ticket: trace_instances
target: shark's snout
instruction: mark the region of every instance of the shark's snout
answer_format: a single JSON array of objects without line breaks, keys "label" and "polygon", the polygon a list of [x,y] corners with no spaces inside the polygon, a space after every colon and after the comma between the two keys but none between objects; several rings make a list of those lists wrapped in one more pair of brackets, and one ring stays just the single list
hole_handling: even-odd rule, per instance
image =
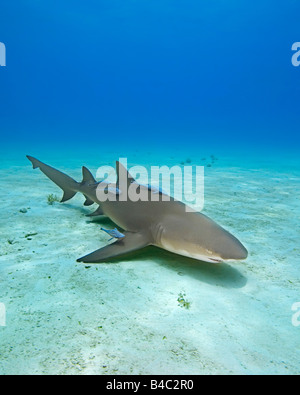
[{"label": "shark's snout", "polygon": [[242,260],[246,259],[248,255],[248,251],[247,250],[240,241],[234,238],[233,237],[230,241],[228,240],[226,244],[226,248],[222,254],[220,254],[222,259],[225,260]]},{"label": "shark's snout", "polygon": [[230,261],[243,260],[247,258],[248,252],[244,245],[234,236],[229,232],[223,228],[217,225],[212,223],[209,234],[209,236],[206,240],[202,240],[203,245],[208,246],[208,251],[210,251],[210,257],[220,261]]}]

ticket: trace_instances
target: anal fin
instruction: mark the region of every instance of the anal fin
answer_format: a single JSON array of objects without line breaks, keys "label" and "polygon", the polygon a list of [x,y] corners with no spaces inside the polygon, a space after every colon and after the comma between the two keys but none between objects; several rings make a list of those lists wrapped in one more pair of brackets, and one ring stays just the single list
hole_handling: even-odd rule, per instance
[{"label": "anal fin", "polygon": [[91,253],[83,257],[78,259],[77,262],[92,263],[98,263],[109,260],[116,257],[122,256],[145,247],[151,244],[150,240],[148,235],[142,233],[124,232],[125,237],[119,239],[115,242]]},{"label": "anal fin", "polygon": [[95,203],[94,202],[94,201],[90,199],[90,198],[85,195],[84,195],[86,199],[84,203],[84,206],[89,206]]}]

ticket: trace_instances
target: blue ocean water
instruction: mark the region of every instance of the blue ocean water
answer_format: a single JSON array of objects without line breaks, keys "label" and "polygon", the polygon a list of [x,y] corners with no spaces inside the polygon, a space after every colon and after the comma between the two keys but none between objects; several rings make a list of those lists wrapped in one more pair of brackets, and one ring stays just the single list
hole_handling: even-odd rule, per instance
[{"label": "blue ocean water", "polygon": [[1,144],[9,147],[10,143],[23,145],[47,145],[54,149],[64,146],[90,147],[99,150],[114,146],[158,150],[169,147],[186,149],[208,147],[239,151],[261,148],[265,155],[275,150],[298,151],[300,138],[298,117],[300,86],[300,69],[291,64],[292,43],[299,41],[299,5],[297,1],[277,1],[263,0],[255,3],[235,1],[158,0],[138,2],[134,0],[41,2],[20,0],[16,3],[8,2],[1,5],[0,24],[0,41],[6,45],[7,66],[0,69]]}]

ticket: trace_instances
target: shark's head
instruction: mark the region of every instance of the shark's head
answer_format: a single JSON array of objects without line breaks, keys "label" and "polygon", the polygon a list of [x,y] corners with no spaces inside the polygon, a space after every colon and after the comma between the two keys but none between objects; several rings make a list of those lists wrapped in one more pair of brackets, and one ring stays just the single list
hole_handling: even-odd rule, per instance
[{"label": "shark's head", "polygon": [[248,254],[247,250],[237,238],[209,218],[199,213],[195,213],[194,215],[186,216],[180,220],[171,217],[166,227],[166,220],[164,230],[160,234],[160,241],[159,245],[168,250],[173,252],[199,260],[216,263],[221,262],[243,260],[247,258]]},{"label": "shark's head", "polygon": [[218,232],[215,239],[214,246],[210,248],[206,248],[206,252],[204,260],[211,262],[224,262],[242,260],[246,259],[248,255],[248,251],[247,250],[240,241],[227,231],[223,230],[222,232]]},{"label": "shark's head", "polygon": [[203,260],[210,262],[224,262],[242,260],[246,259],[248,255],[248,251],[244,246],[238,239],[225,229],[214,222],[208,218],[202,218],[206,223],[204,227],[205,231],[199,232],[197,236],[197,240],[195,248],[199,250],[203,255]]}]

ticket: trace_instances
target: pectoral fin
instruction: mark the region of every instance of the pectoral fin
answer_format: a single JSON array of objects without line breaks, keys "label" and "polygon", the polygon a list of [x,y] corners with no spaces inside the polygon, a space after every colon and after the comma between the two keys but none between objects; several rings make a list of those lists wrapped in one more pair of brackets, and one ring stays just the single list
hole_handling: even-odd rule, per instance
[{"label": "pectoral fin", "polygon": [[124,232],[124,237],[119,239],[115,242],[100,249],[95,251],[90,254],[78,259],[77,262],[92,263],[98,263],[132,252],[147,246],[147,245],[151,244],[149,238],[146,234],[129,232]]}]

